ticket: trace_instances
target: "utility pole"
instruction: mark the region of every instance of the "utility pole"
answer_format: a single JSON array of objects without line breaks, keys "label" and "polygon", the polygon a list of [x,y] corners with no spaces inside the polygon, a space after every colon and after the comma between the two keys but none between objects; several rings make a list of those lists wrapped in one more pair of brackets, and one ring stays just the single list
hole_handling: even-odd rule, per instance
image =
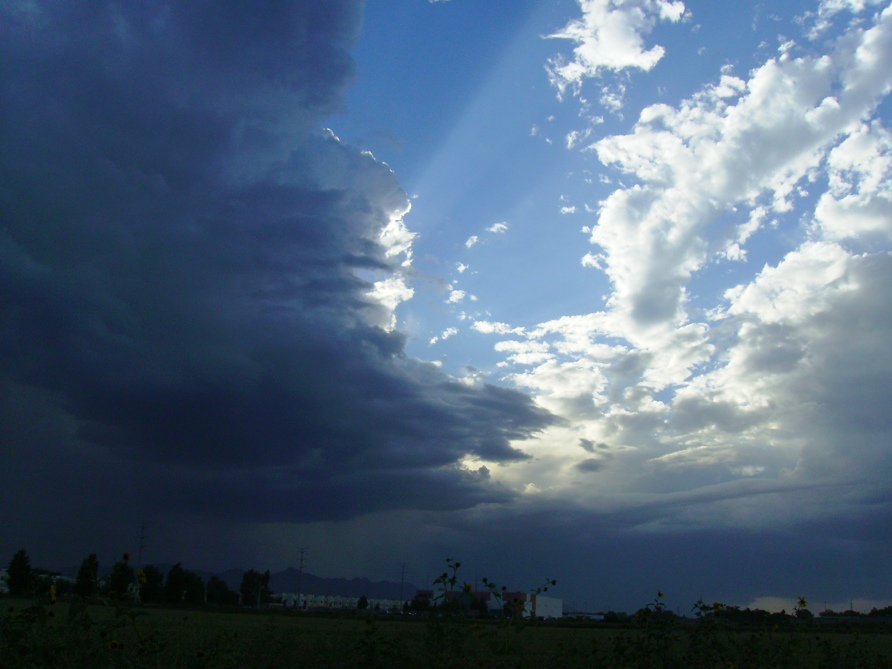
[{"label": "utility pole", "polygon": [[138,602],[140,598],[141,583],[140,582],[139,575],[141,570],[143,550],[145,545],[145,538],[146,522],[142,522],[140,525],[140,535],[138,547],[133,598],[134,603]]},{"label": "utility pole", "polygon": [[137,569],[141,569],[142,555],[145,544],[144,542],[145,536],[146,522],[142,522],[140,526],[140,536],[138,548],[137,561]]},{"label": "utility pole", "polygon": [[406,567],[406,563],[401,563],[400,588],[400,606],[404,605],[404,584]]},{"label": "utility pole", "polygon": [[297,604],[298,608],[301,608],[301,589],[302,575],[304,564],[305,553],[308,549],[305,547],[301,547],[299,550],[299,557],[297,597]]}]

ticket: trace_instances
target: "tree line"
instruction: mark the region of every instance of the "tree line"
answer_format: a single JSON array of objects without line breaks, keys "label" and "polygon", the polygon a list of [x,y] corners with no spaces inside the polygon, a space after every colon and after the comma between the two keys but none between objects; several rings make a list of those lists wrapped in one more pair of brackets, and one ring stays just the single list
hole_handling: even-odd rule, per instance
[{"label": "tree line", "polygon": [[60,573],[32,567],[27,551],[22,549],[15,553],[7,567],[7,588],[11,596],[32,596],[53,601],[58,597],[73,595],[87,599],[101,597],[117,600],[157,604],[173,604],[259,607],[272,601],[269,587],[270,571],[262,573],[252,569],[244,573],[239,589],[234,590],[221,578],[212,575],[206,583],[200,575],[184,568],[180,562],[169,568],[165,574],[158,566],[150,565],[134,568],[127,553],[114,562],[107,578],[100,578],[100,566],[96,554],[92,553],[83,559],[73,583],[67,579],[60,579]]}]

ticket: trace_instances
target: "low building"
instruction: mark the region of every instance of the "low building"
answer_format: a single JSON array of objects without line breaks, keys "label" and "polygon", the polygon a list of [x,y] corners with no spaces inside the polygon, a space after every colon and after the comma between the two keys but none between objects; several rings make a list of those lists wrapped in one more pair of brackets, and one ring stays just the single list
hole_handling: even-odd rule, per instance
[{"label": "low building", "polygon": [[563,603],[561,599],[519,591],[508,592],[508,591],[497,592],[485,591],[465,592],[457,591],[445,593],[445,600],[464,598],[462,609],[467,610],[473,609],[472,601],[483,601],[490,615],[507,615],[520,618],[538,617],[542,618],[557,619],[563,617]]},{"label": "low building", "polygon": [[[359,598],[337,595],[321,595],[301,593],[299,597],[294,593],[279,593],[275,596],[285,608],[296,608],[304,610],[340,610],[357,609],[359,604]],[[375,599],[367,598],[369,610],[387,611],[403,609],[404,601],[389,599]]]},{"label": "low building", "polygon": [[563,604],[561,599],[545,596],[541,595],[533,595],[533,605],[532,612],[534,616],[546,619],[559,619],[563,617]]}]

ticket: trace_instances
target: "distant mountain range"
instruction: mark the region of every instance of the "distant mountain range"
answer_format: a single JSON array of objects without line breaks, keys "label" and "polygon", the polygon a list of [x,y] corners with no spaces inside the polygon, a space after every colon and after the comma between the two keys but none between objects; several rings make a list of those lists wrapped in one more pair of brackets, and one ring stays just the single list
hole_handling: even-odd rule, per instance
[{"label": "distant mountain range", "polygon": [[[320,577],[304,572],[301,576],[296,568],[291,567],[281,571],[270,574],[270,588],[273,593],[297,593],[298,589],[304,594],[358,597],[364,595],[371,599],[393,599],[411,600],[419,589],[416,585],[408,582],[401,583],[386,581],[372,581],[366,578],[330,578]],[[232,568],[221,573],[208,572],[192,569],[184,565],[186,569],[198,574],[206,583],[212,576],[216,576],[226,582],[230,588],[236,590],[240,587],[245,570]],[[71,578],[75,578],[79,567],[62,570],[62,574]],[[173,565],[169,564],[155,564],[165,575]],[[110,568],[102,571],[105,578],[110,572]]]},{"label": "distant mountain range", "polygon": [[[300,577],[298,570],[292,567],[280,572],[270,574],[270,587],[273,592],[283,592],[296,593],[300,581],[300,592],[309,594],[359,597],[363,595],[373,599],[396,599],[409,600],[414,597],[418,589],[414,584],[404,582],[403,584],[387,581],[371,581],[365,578],[323,578],[304,572]],[[241,584],[241,574],[238,574],[238,584]]]},{"label": "distant mountain range", "polygon": [[[404,582],[403,584],[387,581],[371,581],[366,578],[324,578],[305,572],[301,575],[296,568],[291,567],[279,572],[270,573],[270,588],[273,593],[295,593],[300,592],[306,594],[354,597],[364,596],[374,599],[396,599],[411,600],[419,589],[414,584]],[[223,580],[233,589],[239,589],[245,570],[231,569],[216,575]],[[202,578],[206,581],[212,574],[202,574]]]}]

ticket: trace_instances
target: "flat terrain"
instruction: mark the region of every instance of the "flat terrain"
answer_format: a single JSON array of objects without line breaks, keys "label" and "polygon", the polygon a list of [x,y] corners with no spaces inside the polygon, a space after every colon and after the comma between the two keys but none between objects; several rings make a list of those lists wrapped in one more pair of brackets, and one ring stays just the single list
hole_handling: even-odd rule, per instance
[{"label": "flat terrain", "polygon": [[462,618],[429,618],[357,614],[299,614],[285,611],[201,610],[59,603],[53,606],[35,606],[32,601],[0,599],[0,667],[38,667],[291,668],[304,667],[720,667],[841,667],[892,667],[892,631],[874,626],[834,627],[794,622],[781,628],[727,628],[713,621],[698,625],[659,621],[622,627],[570,622],[474,621]]}]

